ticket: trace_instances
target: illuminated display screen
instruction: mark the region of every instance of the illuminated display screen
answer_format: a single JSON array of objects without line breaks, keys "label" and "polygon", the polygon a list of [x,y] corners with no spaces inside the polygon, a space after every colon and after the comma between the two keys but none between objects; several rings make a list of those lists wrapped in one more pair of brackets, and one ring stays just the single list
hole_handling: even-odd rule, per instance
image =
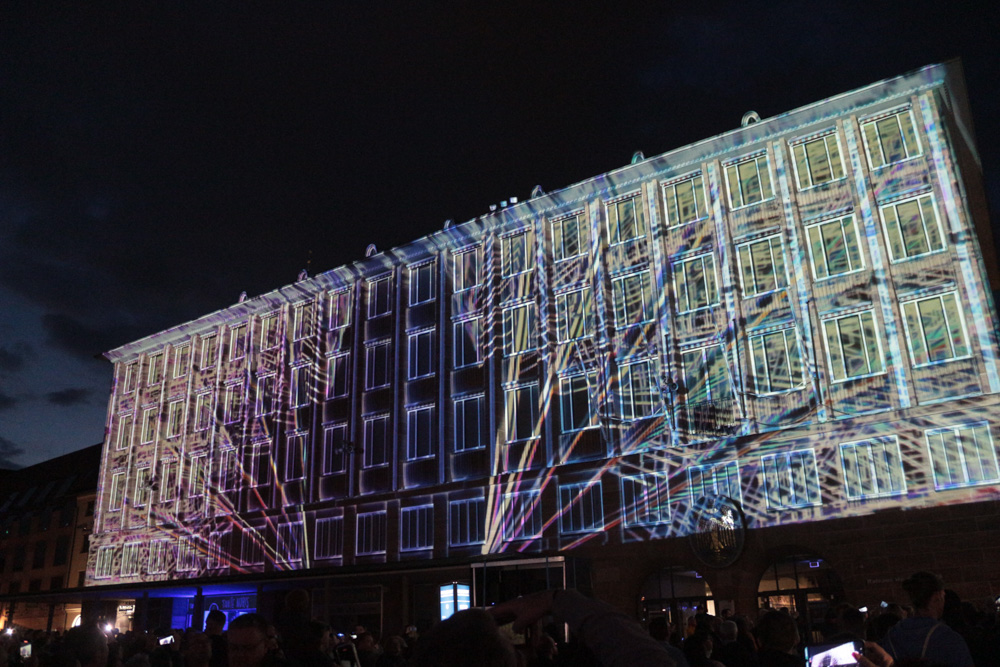
[{"label": "illuminated display screen", "polygon": [[753,528],[995,497],[998,471],[995,419],[1000,380],[994,313],[969,210],[958,190],[950,137],[941,130],[941,68],[909,75],[934,86],[912,99],[912,80],[883,83],[878,105],[870,90],[780,116],[439,232],[427,239],[297,283],[109,353],[116,369],[88,579],[93,583],[211,576],[432,557],[570,550],[583,545],[660,539],[699,532],[707,498],[730,498]]},{"label": "illuminated display screen", "polygon": [[444,620],[450,617],[457,611],[469,609],[470,605],[470,587],[466,584],[453,583],[440,586],[440,619]]}]

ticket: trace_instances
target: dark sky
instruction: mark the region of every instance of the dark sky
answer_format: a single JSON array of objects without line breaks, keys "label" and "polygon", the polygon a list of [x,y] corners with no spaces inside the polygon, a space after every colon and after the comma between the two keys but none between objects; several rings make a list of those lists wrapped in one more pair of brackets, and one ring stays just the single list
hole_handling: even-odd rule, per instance
[{"label": "dark sky", "polygon": [[101,441],[112,368],[95,354],[234,303],[242,290],[253,296],[292,282],[307,264],[312,275],[361,258],[369,242],[383,250],[430,233],[450,218],[459,223],[486,213],[490,204],[514,196],[526,199],[536,183],[551,191],[624,165],[638,149],[650,156],[736,128],[744,112],[754,108],[764,118],[947,58],[962,57],[992,209],[1000,211],[1000,107],[997,9],[977,9],[992,3],[902,2],[766,2],[464,3],[324,1],[220,4],[200,2],[55,3],[4,3],[0,13],[0,466],[26,465]]}]

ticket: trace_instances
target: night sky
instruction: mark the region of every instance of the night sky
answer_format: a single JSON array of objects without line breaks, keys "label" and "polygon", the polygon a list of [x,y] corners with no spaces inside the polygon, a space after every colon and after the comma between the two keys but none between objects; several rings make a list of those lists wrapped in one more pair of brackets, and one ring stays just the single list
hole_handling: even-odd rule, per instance
[{"label": "night sky", "polygon": [[549,192],[627,164],[636,149],[650,156],[736,128],[748,109],[767,117],[948,58],[962,57],[992,211],[1000,211],[999,14],[984,3],[910,2],[664,2],[571,3],[295,2],[269,3],[127,2],[114,9],[99,3],[4,3],[0,13],[0,468],[30,464],[102,441],[112,367],[97,354],[235,303],[242,290],[253,296],[292,282],[304,267],[313,275],[361,258],[369,242],[383,250],[488,212],[489,206],[512,196],[527,199],[536,183]]}]

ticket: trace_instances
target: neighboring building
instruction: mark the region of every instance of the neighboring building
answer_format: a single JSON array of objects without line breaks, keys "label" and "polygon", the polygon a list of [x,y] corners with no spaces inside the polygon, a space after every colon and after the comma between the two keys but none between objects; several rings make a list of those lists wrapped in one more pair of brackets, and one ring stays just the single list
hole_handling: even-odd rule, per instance
[{"label": "neighboring building", "polygon": [[311,581],[318,614],[362,618],[378,613],[387,628],[436,614],[438,584],[464,580],[477,604],[546,584],[576,583],[639,615],[689,613],[695,605],[790,606],[813,616],[833,598],[876,602],[901,595],[895,582],[915,567],[937,569],[962,596],[978,597],[1000,588],[1000,542],[997,449],[1000,397],[993,247],[962,76],[955,62],[867,86],[652,158],[518,204],[271,292],[106,353],[115,366],[88,579],[89,584]]},{"label": "neighboring building", "polygon": [[[98,444],[22,469],[3,472],[0,482],[0,609],[3,613],[0,628],[12,623],[36,629],[66,629],[80,613],[79,599],[73,604],[41,593],[51,593],[83,585],[80,575],[86,561],[81,562],[78,552],[85,551],[84,543],[93,523],[93,507],[101,458],[102,446]],[[80,506],[80,499],[90,497],[91,516],[86,516],[86,505]]]}]

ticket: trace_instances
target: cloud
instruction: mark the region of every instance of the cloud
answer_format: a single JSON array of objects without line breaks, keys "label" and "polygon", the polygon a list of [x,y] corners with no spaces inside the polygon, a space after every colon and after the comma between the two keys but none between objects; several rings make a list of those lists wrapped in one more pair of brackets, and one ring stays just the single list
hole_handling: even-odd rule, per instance
[{"label": "cloud", "polygon": [[19,401],[15,398],[4,393],[0,390],[0,410],[9,409],[14,407]]},{"label": "cloud", "polygon": [[102,327],[90,326],[71,316],[54,313],[48,313],[42,317],[42,325],[49,335],[49,342],[71,353],[84,358],[92,358],[101,353],[142,337],[150,332],[133,327],[117,325],[109,325]]},{"label": "cloud", "polygon": [[22,343],[16,345],[12,348],[4,347],[0,347],[0,371],[15,372],[22,370],[25,367],[27,359],[30,355],[31,349],[27,344]]},{"label": "cloud", "polygon": [[1,436],[0,437],[0,468],[13,469],[17,469],[22,467],[12,459],[24,453],[24,450],[13,442]]},{"label": "cloud", "polygon": [[85,403],[87,403],[91,393],[91,389],[81,388],[69,388],[61,390],[47,393],[47,398],[50,403],[61,406],[70,406]]}]

